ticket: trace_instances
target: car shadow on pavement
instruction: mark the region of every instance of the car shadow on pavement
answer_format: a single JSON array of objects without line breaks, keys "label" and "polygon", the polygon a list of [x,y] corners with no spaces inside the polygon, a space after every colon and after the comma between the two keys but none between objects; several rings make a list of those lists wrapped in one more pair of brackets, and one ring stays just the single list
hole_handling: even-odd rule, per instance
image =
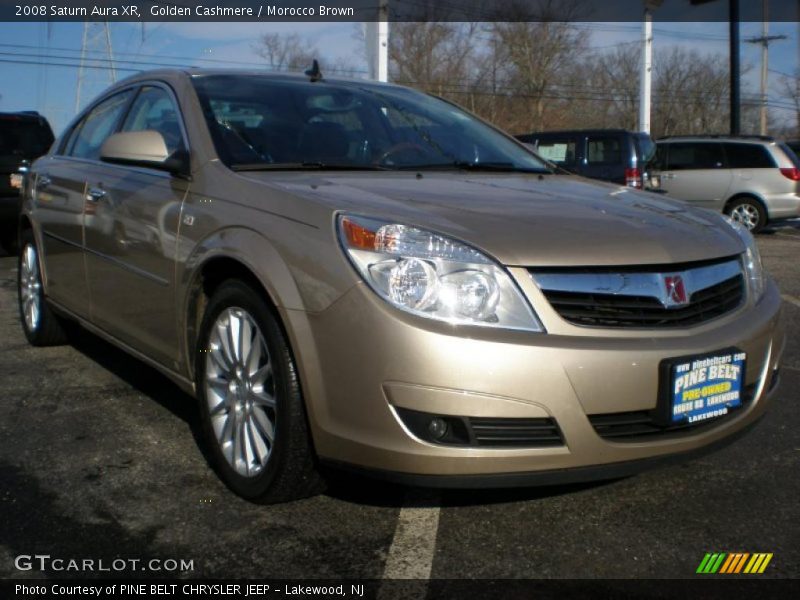
[{"label": "car shadow on pavement", "polygon": [[[188,550],[173,542],[168,549],[157,542],[160,526],[155,526],[134,532],[108,510],[96,510],[92,522],[87,522],[76,517],[60,500],[56,493],[46,489],[34,475],[17,466],[0,461],[0,479],[3,483],[0,507],[3,516],[0,531],[5,549],[9,555],[28,559],[13,568],[7,563],[0,566],[0,577],[43,577],[38,562],[30,569],[31,557],[37,555],[48,557],[58,548],[58,557],[91,557],[102,560],[108,565],[115,559],[127,557],[173,555]],[[86,571],[68,568],[57,571],[58,578],[86,579]],[[112,570],[105,573],[100,569],[96,571],[90,566],[91,578],[118,577],[119,573]],[[136,578],[164,577],[157,572],[136,572]]]},{"label": "car shadow on pavement", "polygon": [[209,457],[206,453],[202,438],[201,427],[195,399],[180,388],[161,372],[137,359],[98,336],[84,329],[80,325],[67,322],[66,327],[69,344],[76,350],[103,368],[112,373],[134,389],[154,401],[187,424],[199,449],[208,462]]},{"label": "car shadow on pavement", "polygon": [[427,508],[464,507],[521,502],[543,499],[576,493],[612,484],[620,479],[571,484],[510,488],[454,489],[440,489],[405,486],[372,478],[366,475],[360,475],[332,469],[326,472],[329,487],[326,494],[341,501],[355,504],[384,507],[396,507],[411,504],[416,507]]}]

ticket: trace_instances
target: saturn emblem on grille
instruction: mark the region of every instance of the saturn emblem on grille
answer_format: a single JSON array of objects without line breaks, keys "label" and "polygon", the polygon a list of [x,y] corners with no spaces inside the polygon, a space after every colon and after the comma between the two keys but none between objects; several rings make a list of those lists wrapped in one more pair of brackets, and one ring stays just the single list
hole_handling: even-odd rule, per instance
[{"label": "saturn emblem on grille", "polygon": [[681,275],[665,275],[664,279],[665,295],[662,301],[665,307],[675,307],[684,306],[689,303],[683,279]]}]

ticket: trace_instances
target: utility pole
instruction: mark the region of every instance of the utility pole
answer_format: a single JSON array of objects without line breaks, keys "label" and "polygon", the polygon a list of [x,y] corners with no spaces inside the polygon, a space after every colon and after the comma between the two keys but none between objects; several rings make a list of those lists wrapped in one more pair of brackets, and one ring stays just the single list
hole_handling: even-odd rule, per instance
[{"label": "utility pole", "polygon": [[768,8],[768,0],[762,0],[762,36],[748,39],[748,43],[758,44],[762,45],[761,68],[760,97],[760,135],[767,135],[767,125],[768,75],[768,62],[769,42],[786,39],[786,35],[768,35],[769,31]]},{"label": "utility pole", "polygon": [[[88,100],[100,91],[99,87],[103,88],[112,83],[116,82],[116,71],[114,63],[112,41],[108,22],[84,22],[81,55],[76,88],[75,109],[76,114]],[[100,62],[99,66],[91,61]],[[111,74],[105,78],[103,74]],[[99,77],[91,77],[99,74]],[[96,58],[90,55],[97,55]]]},{"label": "utility pole", "polygon": [[382,82],[388,81],[388,39],[389,35],[388,12],[388,0],[379,0],[378,15],[378,22],[366,22],[366,42],[369,66],[369,78]]},{"label": "utility pole", "polygon": [[652,85],[652,47],[653,43],[652,22],[652,11],[661,5],[662,0],[644,0],[644,5],[642,53],[640,80],[639,117],[639,130],[649,134],[651,129],[651,107]]}]

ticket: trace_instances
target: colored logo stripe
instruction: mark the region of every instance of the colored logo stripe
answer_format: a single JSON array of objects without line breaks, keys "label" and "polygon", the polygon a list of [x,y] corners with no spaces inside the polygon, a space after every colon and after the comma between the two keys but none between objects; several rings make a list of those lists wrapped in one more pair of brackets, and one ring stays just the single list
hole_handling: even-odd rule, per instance
[{"label": "colored logo stripe", "polygon": [[697,570],[696,573],[712,574],[716,573],[723,561],[727,553],[707,553]]},{"label": "colored logo stripe", "polygon": [[699,574],[738,574],[742,573],[749,574],[762,574],[773,557],[773,553],[706,553],[696,571]]},{"label": "colored logo stripe", "polygon": [[763,573],[771,559],[773,555],[772,553],[761,553],[759,554],[754,554],[750,561],[745,568],[744,573]]}]

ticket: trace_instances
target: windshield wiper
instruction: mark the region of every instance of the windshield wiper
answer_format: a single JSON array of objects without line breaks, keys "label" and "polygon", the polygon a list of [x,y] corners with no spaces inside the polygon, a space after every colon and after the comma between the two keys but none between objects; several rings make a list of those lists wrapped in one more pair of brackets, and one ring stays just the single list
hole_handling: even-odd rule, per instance
[{"label": "windshield wiper", "polygon": [[308,161],[306,162],[274,163],[245,163],[233,164],[230,168],[235,172],[248,171],[292,170],[330,170],[353,171],[382,171],[391,169],[377,165],[363,165],[332,163],[327,163],[319,161]]},{"label": "windshield wiper", "polygon": [[539,173],[546,174],[553,173],[550,170],[541,168],[531,168],[519,167],[510,162],[480,162],[455,161],[449,162],[397,166],[400,170],[423,170],[454,169],[472,171],[503,172]]}]

